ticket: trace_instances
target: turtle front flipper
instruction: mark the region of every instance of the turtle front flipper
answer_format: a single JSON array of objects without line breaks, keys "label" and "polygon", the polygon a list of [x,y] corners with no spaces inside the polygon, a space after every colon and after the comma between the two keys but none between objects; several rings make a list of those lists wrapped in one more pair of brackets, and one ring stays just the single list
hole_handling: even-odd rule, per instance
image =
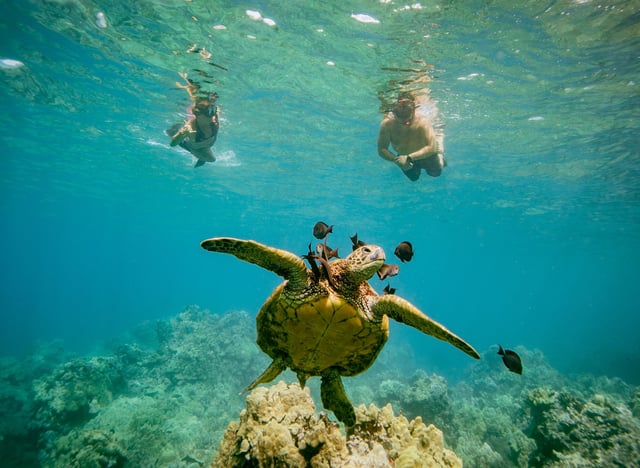
[{"label": "turtle front flipper", "polygon": [[270,247],[251,240],[245,240],[221,237],[208,239],[201,242],[201,247],[209,251],[231,254],[241,260],[252,263],[273,272],[289,281],[290,288],[298,289],[304,288],[307,284],[307,270],[303,261],[293,253],[283,250]]},{"label": "turtle front flipper", "polygon": [[431,319],[409,302],[395,295],[385,295],[377,297],[371,301],[371,309],[376,316],[381,316],[384,314],[398,322],[406,324],[424,333],[449,343],[461,350],[470,356],[480,360],[480,356],[474,348],[459,337],[451,332],[441,324]]},{"label": "turtle front flipper", "polygon": [[353,427],[356,422],[356,418],[354,409],[346,394],[340,375],[337,371],[333,370],[323,374],[321,382],[321,397],[323,405],[327,410],[333,411],[337,419],[343,423],[348,428]]},{"label": "turtle front flipper", "polygon": [[275,379],[278,375],[286,369],[286,365],[284,363],[281,359],[274,359],[267,369],[256,379],[240,393],[242,394],[252,390],[260,384],[270,382]]}]

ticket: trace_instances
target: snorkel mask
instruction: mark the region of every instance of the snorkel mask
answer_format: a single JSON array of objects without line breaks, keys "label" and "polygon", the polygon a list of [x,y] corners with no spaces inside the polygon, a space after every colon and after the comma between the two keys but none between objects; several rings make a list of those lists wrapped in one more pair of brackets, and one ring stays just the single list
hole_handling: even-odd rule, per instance
[{"label": "snorkel mask", "polygon": [[402,122],[406,125],[409,126],[413,120],[415,109],[414,103],[410,100],[404,99],[399,99],[396,105],[393,107],[392,112],[397,119]]},{"label": "snorkel mask", "polygon": [[195,115],[204,115],[208,117],[214,117],[217,113],[217,107],[214,102],[210,101],[201,101],[195,106],[193,110]]}]

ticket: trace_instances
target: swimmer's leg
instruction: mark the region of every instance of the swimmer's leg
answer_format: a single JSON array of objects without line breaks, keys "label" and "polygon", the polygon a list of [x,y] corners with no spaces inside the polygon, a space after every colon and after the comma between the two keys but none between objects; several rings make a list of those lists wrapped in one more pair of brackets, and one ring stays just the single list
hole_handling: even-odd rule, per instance
[{"label": "swimmer's leg", "polygon": [[214,162],[216,159],[210,147],[205,147],[207,148],[190,149],[190,152],[198,159],[194,167],[199,167],[203,165],[207,162]]},{"label": "swimmer's leg", "polygon": [[408,170],[403,170],[403,172],[407,178],[408,178],[412,181],[416,181],[419,179],[420,175],[421,167],[418,165],[414,163],[414,165]]},{"label": "swimmer's leg", "polygon": [[[168,136],[172,137],[172,143],[173,143],[173,138],[180,130],[183,126],[183,124],[175,124],[165,131],[165,132]],[[174,145],[176,144],[171,144],[171,146],[176,146]]]},{"label": "swimmer's leg", "polygon": [[428,163],[425,168],[427,172],[430,176],[436,177],[440,175],[443,168],[447,166],[447,162],[444,156],[444,131],[441,127],[435,129],[436,136],[437,152],[436,156],[432,158],[428,158]]}]

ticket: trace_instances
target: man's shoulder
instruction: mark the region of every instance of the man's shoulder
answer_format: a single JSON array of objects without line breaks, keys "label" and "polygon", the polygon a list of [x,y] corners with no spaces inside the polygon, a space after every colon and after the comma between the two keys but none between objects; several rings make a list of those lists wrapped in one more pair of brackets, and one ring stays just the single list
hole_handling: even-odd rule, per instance
[{"label": "man's shoulder", "polygon": [[431,121],[429,118],[422,116],[416,116],[414,120],[415,125],[418,127],[427,129],[431,129],[433,126]]},{"label": "man's shoulder", "polygon": [[390,112],[386,114],[385,114],[382,120],[381,125],[382,126],[388,127],[394,124],[395,120],[395,119],[394,115]]}]

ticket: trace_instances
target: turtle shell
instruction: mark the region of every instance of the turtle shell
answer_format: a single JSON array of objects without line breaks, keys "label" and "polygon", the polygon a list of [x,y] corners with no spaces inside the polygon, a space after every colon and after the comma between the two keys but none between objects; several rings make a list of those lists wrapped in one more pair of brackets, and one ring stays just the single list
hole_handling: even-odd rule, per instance
[{"label": "turtle shell", "polygon": [[386,315],[377,320],[368,318],[355,304],[327,289],[309,294],[294,295],[288,294],[284,283],[277,287],[262,307],[257,317],[257,342],[263,351],[273,358],[283,359],[294,372],[305,375],[321,375],[328,369],[335,369],[342,375],[355,375],[364,371],[374,362],[387,340],[389,331],[388,319]]}]

